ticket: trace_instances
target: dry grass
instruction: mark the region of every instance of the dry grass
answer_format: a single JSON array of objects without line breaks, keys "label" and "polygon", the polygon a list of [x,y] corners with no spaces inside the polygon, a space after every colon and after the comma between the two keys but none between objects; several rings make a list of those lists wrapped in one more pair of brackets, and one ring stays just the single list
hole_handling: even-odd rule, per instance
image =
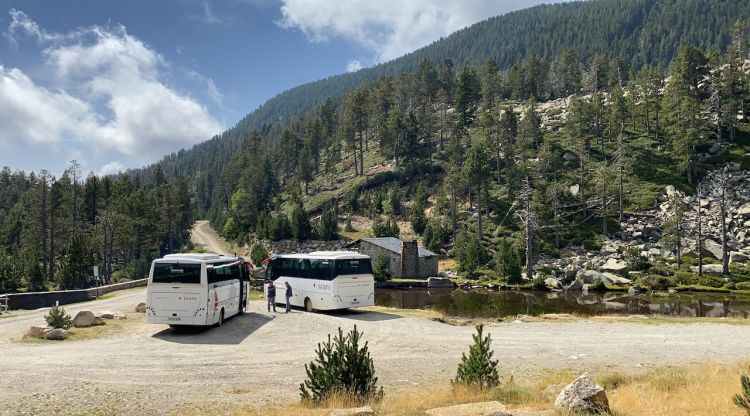
[{"label": "dry grass", "polygon": [[666,368],[640,375],[604,378],[599,381],[606,384],[615,380],[618,386],[608,394],[611,407],[622,415],[646,415],[661,416],[684,415],[698,416],[733,415],[741,416],[747,414],[732,403],[732,396],[740,391],[739,375],[750,373],[750,367],[745,364],[728,365],[704,364],[683,368]]},{"label": "dry grass", "polygon": [[[95,326],[80,328],[73,327],[68,330],[69,334],[69,338],[63,342],[77,341],[95,339],[101,338],[115,334],[122,334],[133,330],[138,324],[143,323],[145,314],[141,313],[127,313],[125,319],[117,319],[105,320],[105,324]],[[36,344],[62,342],[31,337],[27,335],[23,335],[17,342]]]},{"label": "dry grass", "polygon": [[[746,364],[721,365],[710,363],[678,368],[666,367],[639,374],[610,373],[593,375],[597,382],[606,388],[613,415],[694,416],[744,415],[745,413],[734,405],[731,398],[740,390],[739,375],[750,373],[750,367]],[[387,391],[383,402],[370,404],[379,415],[415,416],[424,414],[427,409],[458,404],[495,400],[504,404],[510,409],[552,410],[554,406],[554,400],[561,389],[579,375],[571,371],[551,371],[523,381],[504,380],[502,386],[494,390],[480,391],[461,387],[453,388],[447,381],[444,385],[412,387],[398,390]],[[231,414],[259,416],[312,415],[327,415],[332,409],[354,407],[358,404],[345,397],[335,397],[316,409],[298,403],[254,409],[246,409]]]},{"label": "dry grass", "polygon": [[452,258],[440,258],[438,261],[438,267],[440,271],[444,271],[449,270],[454,271],[458,270],[458,264],[456,260]]}]

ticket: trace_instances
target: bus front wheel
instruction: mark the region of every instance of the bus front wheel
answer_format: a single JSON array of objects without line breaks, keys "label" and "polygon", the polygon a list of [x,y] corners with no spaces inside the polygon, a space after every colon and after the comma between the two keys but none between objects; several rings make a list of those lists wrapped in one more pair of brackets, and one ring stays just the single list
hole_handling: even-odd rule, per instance
[{"label": "bus front wheel", "polygon": [[220,312],[219,319],[217,325],[219,327],[221,327],[223,325],[224,319],[224,309],[222,308]]},{"label": "bus front wheel", "polygon": [[306,312],[313,312],[314,310],[312,306],[311,300],[309,298],[305,298],[304,304]]}]

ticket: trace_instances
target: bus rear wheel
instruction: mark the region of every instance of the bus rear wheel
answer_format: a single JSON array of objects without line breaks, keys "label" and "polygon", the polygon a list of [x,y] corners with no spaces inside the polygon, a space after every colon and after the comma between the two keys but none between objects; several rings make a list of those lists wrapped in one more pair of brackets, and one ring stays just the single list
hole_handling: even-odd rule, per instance
[{"label": "bus rear wheel", "polygon": [[224,309],[222,308],[220,312],[219,319],[217,325],[219,327],[221,327],[223,325],[224,319]]},{"label": "bus rear wheel", "polygon": [[311,300],[309,298],[305,298],[304,304],[306,312],[314,312],[314,309],[313,309]]}]

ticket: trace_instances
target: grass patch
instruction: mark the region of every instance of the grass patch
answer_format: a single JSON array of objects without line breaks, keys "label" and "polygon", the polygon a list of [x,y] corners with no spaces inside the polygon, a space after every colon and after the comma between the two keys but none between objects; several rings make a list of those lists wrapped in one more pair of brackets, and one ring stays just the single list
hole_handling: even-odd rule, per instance
[{"label": "grass patch", "polygon": [[127,333],[135,324],[144,322],[145,313],[127,313],[125,319],[119,319],[105,320],[105,325],[102,325],[80,328],[73,327],[68,330],[70,337],[64,341],[55,341],[31,337],[25,334],[17,341],[21,343],[38,344],[77,341],[81,341],[101,338],[117,334]]},{"label": "grass patch", "polygon": [[[591,374],[595,381],[606,389],[613,415],[705,416],[724,415],[743,415],[744,413],[731,402],[732,396],[740,390],[739,378],[741,374],[747,374],[750,370],[745,363],[725,365],[706,363],[683,367],[664,367],[641,373],[604,372]],[[544,372],[524,380],[506,376],[498,388],[483,391],[460,387],[453,387],[448,383],[387,390],[383,402],[370,404],[378,415],[423,415],[427,409],[460,404],[496,400],[507,406],[510,411],[521,409],[545,411],[553,409],[555,399],[561,389],[580,374],[571,370],[556,370]],[[326,415],[336,408],[355,407],[347,398],[333,398],[319,407],[311,408],[298,403],[274,405],[258,409],[248,409],[234,414],[245,415],[294,415],[299,414]]]}]

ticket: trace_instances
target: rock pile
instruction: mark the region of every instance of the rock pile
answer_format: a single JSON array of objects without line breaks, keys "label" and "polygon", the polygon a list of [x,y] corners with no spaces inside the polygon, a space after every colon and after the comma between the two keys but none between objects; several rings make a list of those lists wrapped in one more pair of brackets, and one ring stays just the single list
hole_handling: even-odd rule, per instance
[{"label": "rock pile", "polygon": [[562,390],[555,401],[555,408],[560,411],[578,414],[581,413],[608,414],[610,410],[607,396],[605,390],[594,382],[587,374],[583,374],[578,378]]},{"label": "rock pile", "polygon": [[65,329],[59,328],[54,328],[50,326],[34,325],[28,330],[27,335],[31,337],[52,340],[64,340],[69,337],[69,333]]}]

